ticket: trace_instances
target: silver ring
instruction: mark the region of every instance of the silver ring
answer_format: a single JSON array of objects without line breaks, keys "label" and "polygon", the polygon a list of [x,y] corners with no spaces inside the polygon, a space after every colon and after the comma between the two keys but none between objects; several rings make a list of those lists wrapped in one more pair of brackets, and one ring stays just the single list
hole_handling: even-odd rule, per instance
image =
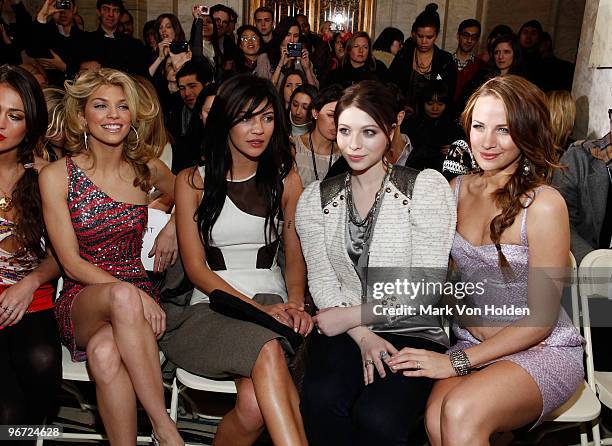
[{"label": "silver ring", "polygon": [[386,351],[382,351],[381,350],[380,355],[381,360],[385,360],[388,356],[388,352]]},{"label": "silver ring", "polygon": [[275,318],[278,320],[280,320],[280,316],[277,314],[275,314]]},{"label": "silver ring", "polygon": [[420,361],[416,361],[416,367],[414,367],[418,370],[421,370],[422,369],[422,365]]},{"label": "silver ring", "polygon": [[369,366],[367,365],[372,365],[372,366],[374,365],[374,361],[371,359],[367,359],[365,362],[365,367]]}]

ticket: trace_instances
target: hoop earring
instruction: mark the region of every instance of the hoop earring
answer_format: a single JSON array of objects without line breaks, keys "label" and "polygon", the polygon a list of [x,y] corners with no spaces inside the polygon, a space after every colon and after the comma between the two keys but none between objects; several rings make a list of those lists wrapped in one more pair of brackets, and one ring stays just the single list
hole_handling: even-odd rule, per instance
[{"label": "hoop earring", "polygon": [[85,150],[89,150],[88,145],[88,136],[86,132],[82,133],[84,134],[84,140]]},{"label": "hoop earring", "polygon": [[523,157],[522,164],[522,174],[523,176],[527,176],[530,174],[531,168],[531,164],[528,158],[527,157]]},{"label": "hoop earring", "polygon": [[134,147],[130,148],[127,149],[129,150],[136,150],[138,147],[140,142],[139,137],[139,135],[136,129],[133,125],[130,125],[130,129],[133,130],[136,136],[136,143]]}]

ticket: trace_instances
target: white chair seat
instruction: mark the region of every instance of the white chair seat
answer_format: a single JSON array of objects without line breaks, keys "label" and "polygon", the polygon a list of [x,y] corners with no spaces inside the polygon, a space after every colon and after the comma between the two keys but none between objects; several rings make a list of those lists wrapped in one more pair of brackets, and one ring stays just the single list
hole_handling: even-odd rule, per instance
[{"label": "white chair seat", "polygon": [[612,409],[612,372],[601,372],[595,371],[595,382],[599,398],[603,404]]},{"label": "white chair seat", "polygon": [[222,393],[237,393],[235,384],[233,380],[215,380],[206,378],[192,374],[182,369],[178,368],[176,371],[176,377],[179,382],[190,388],[203,391]]},{"label": "white chair seat", "polygon": [[91,380],[86,367],[86,362],[74,362],[72,361],[70,353],[66,347],[62,345],[62,365],[63,369],[62,374],[64,380],[75,381],[81,381],[86,382]]},{"label": "white chair seat", "polygon": [[570,399],[562,406],[547,416],[547,420],[558,422],[587,422],[597,418],[601,411],[601,405],[597,397],[585,381],[583,383]]}]

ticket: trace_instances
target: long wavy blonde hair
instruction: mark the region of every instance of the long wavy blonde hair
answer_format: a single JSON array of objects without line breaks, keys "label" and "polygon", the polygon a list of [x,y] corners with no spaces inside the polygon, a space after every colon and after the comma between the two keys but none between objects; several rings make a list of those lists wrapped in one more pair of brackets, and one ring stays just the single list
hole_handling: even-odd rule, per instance
[{"label": "long wavy blonde hair", "polygon": [[154,137],[156,131],[159,131],[158,120],[161,110],[158,100],[144,88],[139,88],[136,81],[128,75],[118,70],[104,68],[98,71],[87,71],[80,75],[75,81],[65,81],[66,94],[64,100],[65,126],[65,149],[70,154],[77,154],[86,152],[85,138],[86,128],[82,120],[87,102],[94,92],[101,86],[119,86],[123,91],[131,116],[131,124],[134,128],[128,134],[125,140],[123,152],[123,159],[131,165],[136,174],[133,186],[140,187],[144,192],[151,189],[151,173],[147,164],[151,159],[159,157],[164,146],[159,147],[160,138]]}]

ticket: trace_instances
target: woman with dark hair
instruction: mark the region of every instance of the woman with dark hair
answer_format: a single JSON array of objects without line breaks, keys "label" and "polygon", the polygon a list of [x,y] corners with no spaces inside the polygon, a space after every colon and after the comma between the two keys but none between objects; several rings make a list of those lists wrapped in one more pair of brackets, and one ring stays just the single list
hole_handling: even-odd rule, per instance
[{"label": "woman with dark hair", "polygon": [[544,95],[537,87],[521,77],[508,75],[490,79],[470,99],[461,119],[479,170],[474,174],[457,177],[451,182],[457,203],[457,229],[451,254],[458,271],[460,281],[481,282],[482,292],[464,295],[461,304],[472,310],[491,308],[515,308],[515,313],[485,315],[467,322],[455,317],[451,326],[458,342],[445,354],[423,350],[404,349],[391,358],[391,367],[411,378],[422,377],[438,379],[429,400],[426,421],[431,445],[461,444],[488,445],[491,434],[512,430],[531,423],[540,424],[545,416],[568,400],[583,382],[583,340],[560,304],[562,284],[566,282],[570,249],[570,232],[567,207],[561,194],[548,184],[557,165],[557,152],[552,140],[549,114]]},{"label": "woman with dark hair", "polygon": [[394,59],[390,67],[390,79],[398,85],[403,92],[409,106],[414,109],[416,105],[418,92],[422,90],[428,80],[437,79],[447,84],[450,96],[453,97],[456,80],[456,74],[453,59],[451,54],[438,48],[435,43],[440,31],[440,20],[435,3],[430,3],[417,17],[411,28],[411,37]]},{"label": "woman with dark hair", "polygon": [[189,125],[188,131],[185,137],[186,138],[185,147],[191,148],[187,155],[187,159],[182,163],[185,167],[199,165],[203,159],[203,147],[206,142],[205,131],[206,121],[216,94],[218,88],[217,84],[210,84],[202,89],[195,102],[193,109],[194,111],[188,125]]},{"label": "woman with dark hair", "polygon": [[297,87],[304,85],[309,85],[306,78],[301,70],[287,70],[279,86],[279,94],[286,111],[289,110],[291,96]]},{"label": "woman with dark hair", "polygon": [[237,35],[239,51],[237,53],[237,57],[234,63],[234,70],[238,73],[251,73],[266,79],[270,79],[272,74],[269,60],[267,54],[261,52],[263,37],[257,28],[251,25],[243,25],[237,30]]},{"label": "woman with dark hair", "polygon": [[[141,402],[152,424],[155,438],[165,445],[183,445],[182,441],[165,407],[157,341],[165,330],[165,314],[158,304],[157,294],[142,265],[141,254],[143,235],[147,227],[147,209],[148,193],[152,187],[174,198],[174,176],[158,157],[163,147],[157,144],[165,135],[158,136],[160,107],[147,91],[138,88],[133,78],[118,70],[103,69],[84,73],[66,85],[64,128],[67,156],[45,167],[39,176],[44,215],[50,240],[65,273],[63,289],[54,307],[62,342],[69,350],[74,361],[86,361],[95,383],[98,405],[110,443],[135,444],[137,399]],[[162,270],[172,261],[171,256],[156,261]]]},{"label": "woman with dark hair", "polygon": [[490,47],[489,77],[507,74],[524,75],[524,69],[521,50],[518,39],[515,35],[510,35],[506,34],[498,37],[492,43]]},{"label": "woman with dark hair", "polygon": [[174,14],[164,13],[157,17],[154,26],[155,39],[157,43],[157,52],[155,60],[154,59],[149,67],[149,74],[153,77],[157,72],[159,67],[163,66],[163,62],[171,55],[170,48],[170,44],[173,42],[185,41],[185,34],[178,18]]},{"label": "woman with dark hair", "polygon": [[[306,39],[303,37],[299,23],[294,17],[284,17],[274,30],[274,35],[270,45],[268,54],[270,63],[274,70],[271,79],[274,85],[282,85],[288,71],[297,70],[303,72],[307,83],[318,87],[319,83],[315,76],[313,66],[309,56],[309,50],[306,45]],[[294,56],[289,56],[287,49],[288,44],[301,44],[302,49],[300,57]]]},{"label": "woman with dark hair", "polygon": [[344,59],[345,52],[346,48],[346,44],[353,35],[349,32],[335,32],[330,43],[330,52],[331,56],[329,65],[328,72],[337,69],[341,66]]},{"label": "woman with dark hair", "polygon": [[194,18],[192,25],[190,37],[190,46],[192,49],[194,59],[205,59],[208,64],[215,70],[215,79],[220,79],[223,73],[223,56],[219,44],[219,39],[216,21],[211,15],[202,15],[198,6],[193,6],[192,10],[192,14]]},{"label": "woman with dark hair", "polygon": [[61,381],[61,354],[58,331],[53,312],[54,287],[50,282],[59,276],[58,264],[45,248],[45,234],[37,172],[33,167],[36,149],[42,143],[47,125],[47,111],[43,94],[36,80],[29,73],[19,68],[6,65],[0,67],[0,191],[2,195],[0,199],[0,355],[2,359],[0,367],[1,394],[0,403],[0,425],[41,424],[54,406]]},{"label": "woman with dark hair", "polygon": [[325,85],[329,85],[338,84],[344,87],[348,87],[354,83],[364,80],[377,80],[382,82],[386,82],[388,75],[388,71],[384,64],[378,63],[371,53],[371,40],[367,32],[361,32],[356,33],[348,40],[342,64],[339,68],[330,72],[326,78]]},{"label": "woman with dark hair", "polygon": [[184,54],[175,55],[170,50],[170,46],[172,42],[185,41],[185,34],[178,18],[174,14],[166,13],[160,15],[154,22],[153,29],[156,45],[156,51],[151,53],[149,72],[154,86],[160,99],[162,105],[166,110],[171,100],[171,94],[178,91],[174,75],[180,68],[181,64],[185,62]]},{"label": "woman with dark hair", "polygon": [[295,159],[296,167],[304,187],[315,181],[324,179],[334,162],[341,157],[340,151],[336,143],[336,127],[334,119],[334,115],[337,102],[342,96],[343,90],[339,85],[333,85],[322,90],[314,96],[312,103],[308,111],[314,123],[311,129],[302,135],[293,135],[292,140],[295,150]]},{"label": "woman with dark hair", "polygon": [[144,43],[147,50],[150,55],[156,54],[158,50],[157,45],[157,35],[155,23],[158,21],[154,20],[149,20],[144,24],[142,34],[142,38]]},{"label": "woman with dark hair", "polygon": [[394,58],[401,49],[404,41],[404,35],[402,31],[393,27],[388,27],[383,30],[375,41],[372,48],[373,49],[372,53],[375,58],[385,64],[386,67],[389,68]]},{"label": "woman with dark hair", "polygon": [[[376,296],[377,306],[368,295],[368,288],[377,280],[377,274],[391,267],[403,268],[414,273],[405,279],[420,281],[423,273],[430,274],[429,280],[444,280],[455,227],[455,211],[452,192],[443,176],[432,170],[418,171],[400,166],[391,166],[385,159],[397,121],[397,115],[391,90],[376,81],[363,81],[348,88],[336,106],[337,143],[350,168],[349,172],[323,181],[315,181],[306,188],[298,204],[296,223],[308,269],[308,283],[314,302],[320,310],[315,318],[320,334],[314,334],[310,341],[302,395],[302,412],[310,445],[411,445],[433,383],[431,379],[411,380],[385,369],[390,356],[405,347],[424,348],[443,353],[448,345],[448,339],[438,319],[385,316],[390,308],[403,307],[404,302],[395,296]],[[436,305],[439,295],[415,295],[405,303],[415,305]]]},{"label": "woman with dark hair", "polygon": [[[283,107],[271,81],[244,74],[232,77],[221,86],[208,116],[204,149],[205,165],[182,171],[177,178],[176,210],[181,257],[188,277],[195,286],[190,305],[173,325],[178,326],[163,339],[162,346],[168,358],[180,367],[199,375],[217,379],[234,379],[238,394],[235,407],[221,421],[215,436],[215,444],[253,444],[266,426],[275,445],[306,445],[306,440],[299,408],[298,395],[290,374],[285,357],[294,353],[286,338],[262,326],[228,317],[212,311],[207,297],[213,290],[223,290],[275,318],[304,336],[312,330],[312,319],[304,312],[305,268],[294,224],[295,207],[302,188],[298,176],[292,168],[292,160]],[[277,263],[277,248],[282,235],[286,254],[285,280]]]},{"label": "woman with dark hair", "polygon": [[512,74],[526,77],[521,54],[521,50],[518,39],[515,34],[502,34],[493,40],[489,46],[489,61],[486,66],[479,71],[474,78],[465,87],[462,96],[462,104],[466,104],[473,93],[488,80],[494,77],[507,74]]},{"label": "woman with dark hair", "polygon": [[310,131],[312,124],[311,106],[314,99],[317,95],[317,90],[313,85],[305,84],[297,87],[292,93],[289,101],[288,116],[290,127],[290,136],[294,137],[308,133]]},{"label": "woman with dark hair", "polygon": [[492,53],[491,46],[493,42],[499,37],[506,35],[514,35],[514,33],[510,27],[502,24],[503,25],[496,25],[491,31],[487,37],[486,44],[483,52],[478,57],[482,59],[485,63],[489,62],[490,58],[490,53]]},{"label": "woman with dark hair", "polygon": [[[202,129],[203,131],[206,124],[208,116],[212,107],[213,102],[218,90],[218,84],[210,84],[202,90],[198,96],[194,105],[194,109],[197,113],[197,117],[203,125]],[[202,138],[204,137],[202,133]]]},{"label": "woman with dark hair", "polygon": [[452,98],[449,94],[447,85],[440,81],[434,80],[427,83],[424,89],[419,93],[416,114],[407,119],[402,127],[403,132],[409,136],[413,148],[407,161],[406,165],[418,170],[429,168],[442,172],[443,162],[448,152],[450,146],[454,141],[466,139],[464,132],[454,117],[451,109],[452,105]]}]

